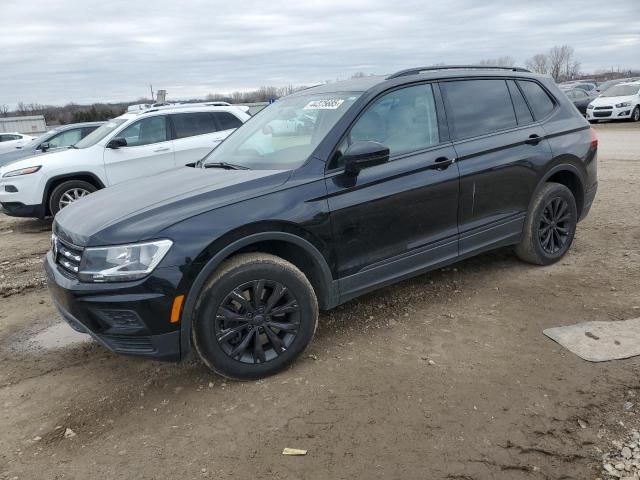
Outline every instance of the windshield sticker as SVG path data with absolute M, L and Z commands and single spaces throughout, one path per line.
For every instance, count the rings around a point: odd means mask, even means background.
M 324 99 L 322 100 L 317 100 L 311 101 L 302 109 L 307 110 L 332 110 L 337 109 L 344 103 L 344 99 Z

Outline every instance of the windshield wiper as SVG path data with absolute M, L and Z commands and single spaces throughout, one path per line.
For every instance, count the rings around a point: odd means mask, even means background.
M 77 149 L 79 148 L 74 145 L 69 145 L 69 147 L 67 148 L 73 149 Z
M 234 164 L 232 164 L 225 162 L 214 162 L 210 163 L 205 163 L 202 168 L 221 168 L 231 170 L 251 170 L 248 167 Z

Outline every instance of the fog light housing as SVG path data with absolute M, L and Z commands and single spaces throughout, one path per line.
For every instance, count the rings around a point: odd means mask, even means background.
M 16 186 L 12 185 L 6 185 L 5 187 L 5 191 L 9 193 L 18 193 L 18 190 Z

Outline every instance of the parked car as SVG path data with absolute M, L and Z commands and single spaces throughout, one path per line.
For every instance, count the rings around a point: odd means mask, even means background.
M 159 172 L 198 161 L 214 148 L 235 129 L 251 117 L 235 107 L 185 106 L 176 107 L 158 107 L 139 112 L 129 112 L 106 123 L 75 144 L 69 149 L 38 157 L 23 159 L 0 168 L 0 202 L 6 213 L 13 216 L 42 217 L 54 214 L 71 203 L 95 191 L 133 178 L 146 177 Z
M 634 122 L 640 120 L 640 80 L 639 82 L 621 83 L 613 86 L 608 89 L 590 103 L 587 108 L 587 118 L 591 123 L 600 120 L 614 120 L 627 119 Z
M 590 94 L 595 94 L 597 88 L 595 83 L 587 83 L 577 82 L 579 83 L 572 84 L 571 87 L 573 89 L 581 89 L 586 92 Z
M 604 92 L 608 89 L 615 85 L 622 83 L 628 83 L 639 80 L 639 78 L 624 78 L 622 79 L 618 79 L 606 81 L 599 84 L 596 88 L 596 92 L 598 95 Z
M 405 70 L 386 77 L 368 77 L 314 87 L 278 100 L 244 125 L 197 165 L 202 168 L 181 168 L 102 190 L 59 212 L 53 224 L 52 250 L 46 255 L 45 268 L 50 291 L 63 318 L 75 329 L 90 334 L 112 351 L 170 360 L 184 358 L 193 348 L 207 366 L 225 376 L 243 379 L 258 378 L 281 371 L 303 352 L 315 333 L 319 309 L 329 309 L 365 293 L 494 248 L 513 245 L 519 258 L 539 266 L 555 263 L 569 250 L 579 221 L 587 215 L 596 193 L 597 138 L 587 122 L 550 78 L 517 68 L 475 67 L 436 67 Z M 315 120 L 311 130 L 290 129 L 287 137 L 272 135 L 271 124 L 310 113 Z
M 5 152 L 9 152 L 17 148 L 20 148 L 32 141 L 35 137 L 22 134 L 15 132 L 8 132 L 6 133 L 0 133 L 0 154 Z
M 24 158 L 39 155 L 43 153 L 56 151 L 61 149 L 65 149 L 79 141 L 105 122 L 86 122 L 66 125 L 57 127 L 36 138 L 25 145 L 14 150 L 0 154 L 0 166 L 5 165 L 11 162 Z
M 563 89 L 564 92 L 580 112 L 584 115 L 586 115 L 586 109 L 589 104 L 595 97 L 589 94 L 582 89 L 576 88 L 574 89 Z

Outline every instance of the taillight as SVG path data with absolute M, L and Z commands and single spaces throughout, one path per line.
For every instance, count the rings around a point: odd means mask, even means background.
M 594 128 L 592 127 L 590 128 L 591 140 L 591 144 L 590 142 L 591 149 L 595 149 L 594 150 L 598 148 L 598 139 L 597 134 Z

